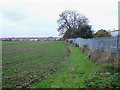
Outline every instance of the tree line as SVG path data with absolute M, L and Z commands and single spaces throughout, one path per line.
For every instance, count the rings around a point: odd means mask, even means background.
M 58 25 L 58 29 L 57 29 L 60 35 L 63 36 L 64 39 L 74 38 L 78 38 L 78 37 L 82 38 L 86 38 L 87 40 L 87 38 L 100 37 L 108 37 L 112 36 L 109 34 L 111 33 L 103 29 L 99 30 L 95 33 L 94 32 L 92 29 L 92 27 L 93 26 L 89 25 L 89 19 L 83 15 L 78 12 L 74 10 L 75 11 L 70 10 L 66 10 L 64 11 L 60 14 L 59 15 L 59 19 L 57 21 Z

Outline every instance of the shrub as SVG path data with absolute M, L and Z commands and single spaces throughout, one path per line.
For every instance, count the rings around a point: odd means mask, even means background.
M 102 67 L 104 68 L 109 72 L 113 73 L 115 70 L 114 69 L 114 65 L 110 64 L 106 64 Z
M 89 46 L 86 44 L 84 45 L 83 46 L 83 50 L 89 50 Z
M 74 41 L 70 40 L 70 44 L 74 43 L 72 42 Z
M 107 74 L 109 72 L 105 72 L 100 70 L 99 72 L 99 70 L 97 71 L 93 74 L 93 77 L 88 79 L 87 77 L 85 81 L 84 81 L 86 84 L 86 88 L 102 88 L 100 87 L 105 88 L 120 88 L 120 84 L 118 79 L 119 75 L 118 73 L 110 74 L 111 73 Z
M 51 71 L 54 69 L 52 68 L 48 69 Z
M 65 41 L 68 42 L 68 40 Z
M 76 42 L 74 45 L 75 47 L 79 47 L 79 46 Z
M 86 48 L 90 47 L 86 44 L 82 46 L 84 47 L 82 48 Z

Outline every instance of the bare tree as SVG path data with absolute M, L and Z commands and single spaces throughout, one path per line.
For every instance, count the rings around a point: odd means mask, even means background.
M 57 21 L 58 25 L 58 31 L 60 35 L 64 35 L 66 31 L 67 30 L 71 30 L 72 31 L 80 28 L 82 25 L 87 24 L 88 24 L 89 20 L 88 22 L 88 18 L 87 18 L 83 15 L 76 11 L 66 10 L 62 12 L 59 16 L 60 17 Z

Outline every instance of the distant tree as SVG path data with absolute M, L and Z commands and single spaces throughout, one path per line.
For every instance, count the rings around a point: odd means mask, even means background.
M 89 25 L 83 25 L 78 29 L 75 28 L 71 30 L 67 30 L 64 35 L 63 37 L 64 39 L 71 38 L 75 38 L 79 37 L 84 38 L 92 38 L 93 36 L 93 34 L 91 33 L 93 33 L 91 29 L 91 26 Z
M 88 18 L 87 18 L 83 15 L 78 13 L 77 11 L 66 10 L 64 11 L 59 15 L 59 19 L 57 20 L 58 26 L 58 31 L 60 35 L 64 35 L 67 30 L 70 30 L 72 32 L 74 29 L 75 27 L 77 29 L 81 27 L 82 25 L 87 24 L 88 24 L 89 20 L 88 22 Z
M 63 36 L 64 39 L 71 38 L 71 30 L 67 30 Z
M 99 30 L 94 34 L 94 37 L 110 37 L 111 35 L 109 34 L 111 33 L 103 29 Z
M 92 38 L 93 36 L 93 34 L 91 33 L 93 33 L 91 29 L 91 26 L 89 25 L 83 25 L 74 33 L 76 33 L 78 37 L 85 38 Z
M 65 34 L 63 36 L 64 39 L 71 38 L 77 38 L 78 37 L 77 33 L 77 29 L 75 28 L 71 29 L 73 30 L 66 30 Z
M 76 11 L 67 10 L 63 12 L 59 15 L 61 17 L 57 20 L 58 26 L 58 31 L 61 36 L 62 34 L 64 39 L 71 38 L 75 38 L 79 37 L 84 38 L 89 38 L 93 37 L 92 30 L 91 31 L 91 26 L 89 25 L 88 24 L 89 21 L 88 18 L 87 18 L 83 15 Z

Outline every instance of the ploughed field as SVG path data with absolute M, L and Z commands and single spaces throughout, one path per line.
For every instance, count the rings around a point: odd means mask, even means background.
M 10 41 L 6 41 L 2 43 L 2 84 L 4 89 L 4 87 L 13 88 L 29 87 L 31 86 L 35 83 L 41 81 L 39 80 L 43 80 L 46 77 L 53 74 L 53 73 L 57 71 L 57 70 L 64 61 L 65 63 L 67 53 L 67 49 L 64 43 L 65 42 L 57 41 L 41 41 L 23 42 L 24 41 L 19 42 L 15 41 L 15 42 Z

